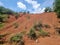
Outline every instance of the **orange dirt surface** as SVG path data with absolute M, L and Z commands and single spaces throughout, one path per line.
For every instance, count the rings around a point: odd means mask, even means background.
M 25 45 L 60 45 L 60 37 L 57 35 L 55 35 L 55 31 L 54 27 L 57 26 L 58 26 L 58 20 L 56 14 L 57 13 L 51 12 L 51 13 L 47 13 L 37 14 L 26 14 L 18 18 L 17 20 L 13 17 L 10 18 L 12 19 L 9 19 L 8 23 L 10 20 L 10 23 L 5 26 L 1 31 L 0 29 L 0 34 L 4 34 L 8 33 L 9 35 L 5 37 L 7 41 L 11 38 L 10 37 L 23 31 L 24 31 L 28 32 L 33 26 L 34 25 L 36 24 L 34 23 L 42 22 L 44 24 L 49 24 L 51 27 L 52 28 L 46 29 L 45 28 L 43 29 L 49 32 L 50 32 L 51 36 L 49 37 L 41 38 L 43 37 L 38 38 L 38 43 L 37 43 L 33 40 L 28 39 L 30 38 L 24 37 L 25 43 Z M 15 23 L 19 24 L 18 25 L 18 28 L 13 28 L 15 27 L 14 24 Z M 8 43 L 6 44 L 4 45 L 11 45 Z M 27 29 L 25 29 L 26 26 Z M 28 18 L 29 17 L 31 18 Z M 60 25 L 60 24 L 59 23 L 59 25 Z

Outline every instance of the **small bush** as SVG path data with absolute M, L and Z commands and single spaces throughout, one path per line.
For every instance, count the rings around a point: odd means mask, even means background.
M 4 23 L 0 23 L 0 29 L 4 27 L 5 24 Z
M 50 7 L 46 7 L 45 12 L 52 12 L 52 9 Z
M 0 39 L 1 39 L 7 35 L 9 34 L 2 34 L 4 35 L 0 35 Z
M 11 41 L 16 42 L 20 41 L 20 37 L 19 36 L 15 36 L 11 38 Z
M 50 25 L 47 24 L 43 25 L 47 28 L 50 28 Z
M 9 14 L 7 18 L 9 19 L 10 18 Z
M 58 27 L 55 28 L 57 33 L 60 34 L 60 28 Z
M 26 11 L 24 11 L 23 14 L 24 16 L 26 13 Z
M 45 36 L 49 36 L 49 33 L 42 30 L 38 31 L 40 32 L 40 36 L 45 37 Z
M 39 24 L 36 24 L 32 27 L 36 30 L 38 30 L 42 28 L 43 27 L 42 23 L 37 23 Z
M 24 40 L 20 40 L 18 44 L 19 45 L 25 45 L 24 42 Z
M 5 41 L 3 40 L 1 41 L 0 42 L 1 45 L 5 43 Z
M 18 35 L 11 37 L 10 42 L 13 43 L 14 42 L 19 45 L 24 45 L 23 35 L 22 34 L 18 34 Z
M 15 15 L 15 18 L 18 19 L 19 17 L 19 15 Z
M 26 13 L 29 14 L 31 12 L 27 11 Z
M 0 17 L 0 22 L 5 22 L 2 20 L 4 19 Z
M 31 29 L 28 34 L 28 38 L 29 36 L 30 38 L 35 40 L 37 37 L 35 31 L 32 29 Z
M 18 23 L 14 23 L 14 25 L 15 27 L 13 28 L 18 28 L 19 24 L 18 26 Z
M 13 42 L 18 42 L 23 38 L 22 35 L 23 34 L 18 34 L 12 37 L 11 38 L 10 40 Z
M 16 34 L 16 35 L 10 38 L 10 42 L 14 42 L 18 43 L 22 45 L 24 43 L 23 39 L 23 35 L 26 33 L 22 32 L 20 34 Z
M 4 35 L 0 35 L 0 44 L 2 44 L 6 43 L 6 39 L 4 37 L 9 34 L 2 34 Z

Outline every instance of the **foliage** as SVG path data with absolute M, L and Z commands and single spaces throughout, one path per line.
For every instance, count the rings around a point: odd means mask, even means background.
M 0 44 L 2 44 L 6 43 L 6 39 L 4 37 L 10 34 L 7 34 L 9 33 L 5 34 L 0 34 Z
M 2 6 L 0 6 L 0 14 L 14 14 L 17 13 L 9 9 Z
M 19 24 L 18 26 L 18 23 L 14 23 L 14 25 L 15 27 L 13 28 L 18 28 Z
M 0 34 L 0 39 L 1 39 L 7 35 L 10 35 L 8 34 L 2 34 L 4 35 Z
M 0 17 L 0 22 L 4 22 L 2 17 Z
M 33 28 L 36 30 L 38 30 L 42 28 L 43 26 L 41 22 L 39 22 L 39 23 L 34 25 Z
M 57 13 L 57 17 L 60 18 L 60 0 L 55 0 L 54 4 L 54 8 L 53 6 L 55 12 Z
M 4 23 L 0 23 L 0 27 L 1 29 L 4 25 Z
M 50 28 L 50 25 L 47 24 L 43 25 L 47 28 Z
M 26 11 L 24 11 L 23 13 L 25 16 L 26 12 Z
M 0 39 L 1 39 L 6 36 L 4 35 L 0 35 Z
M 28 14 L 31 12 L 27 11 Z
M 35 31 L 32 29 L 31 29 L 28 34 L 28 38 L 29 36 L 30 38 L 35 40 L 37 37 Z
M 52 9 L 50 7 L 46 7 L 45 12 L 52 12 Z
M 24 42 L 24 40 L 21 40 L 18 45 L 25 45 Z
M 23 38 L 24 32 L 20 32 L 22 33 L 17 34 L 14 36 L 10 38 L 10 42 L 16 42 L 16 44 L 20 45 L 24 45 L 24 41 Z
M 4 41 L 0 41 L 0 45 L 4 44 L 6 42 Z
M 15 18 L 18 19 L 19 18 L 19 14 L 17 13 L 15 13 Z
M 40 36 L 45 37 L 45 36 L 49 36 L 49 33 L 42 30 L 39 30 L 40 34 Z
M 15 17 L 17 20 L 19 16 L 17 15 L 15 15 Z
M 0 22 L 5 23 L 3 22 L 7 22 L 8 18 L 9 15 L 7 14 L 0 14 Z
M 60 27 L 56 27 L 55 30 L 56 28 L 56 33 L 60 35 Z
M 15 35 L 16 36 L 11 37 L 10 41 L 14 42 L 18 42 L 23 39 L 24 32 L 23 34 L 23 32 L 20 33 Z

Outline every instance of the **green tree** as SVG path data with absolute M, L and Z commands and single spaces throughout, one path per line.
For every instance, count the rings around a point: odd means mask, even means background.
M 0 14 L 16 14 L 16 12 L 15 12 L 10 9 L 6 8 L 2 6 L 0 6 Z
M 53 6 L 55 12 L 57 13 L 57 17 L 60 18 L 60 0 L 55 0 L 54 4 L 54 8 Z
M 52 12 L 52 9 L 50 7 L 46 7 L 45 12 Z
M 0 18 L 0 22 L 3 22 L 3 18 L 1 16 Z

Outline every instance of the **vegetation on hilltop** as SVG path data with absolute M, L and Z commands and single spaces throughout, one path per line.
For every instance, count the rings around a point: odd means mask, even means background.
M 57 17 L 60 18 L 60 0 L 55 0 L 54 4 L 54 8 L 53 8 L 56 13 L 57 13 Z
M 45 10 L 45 12 L 52 12 L 52 9 L 50 7 L 46 7 Z
M 14 14 L 17 13 L 9 9 L 2 6 L 0 6 L 0 14 Z

